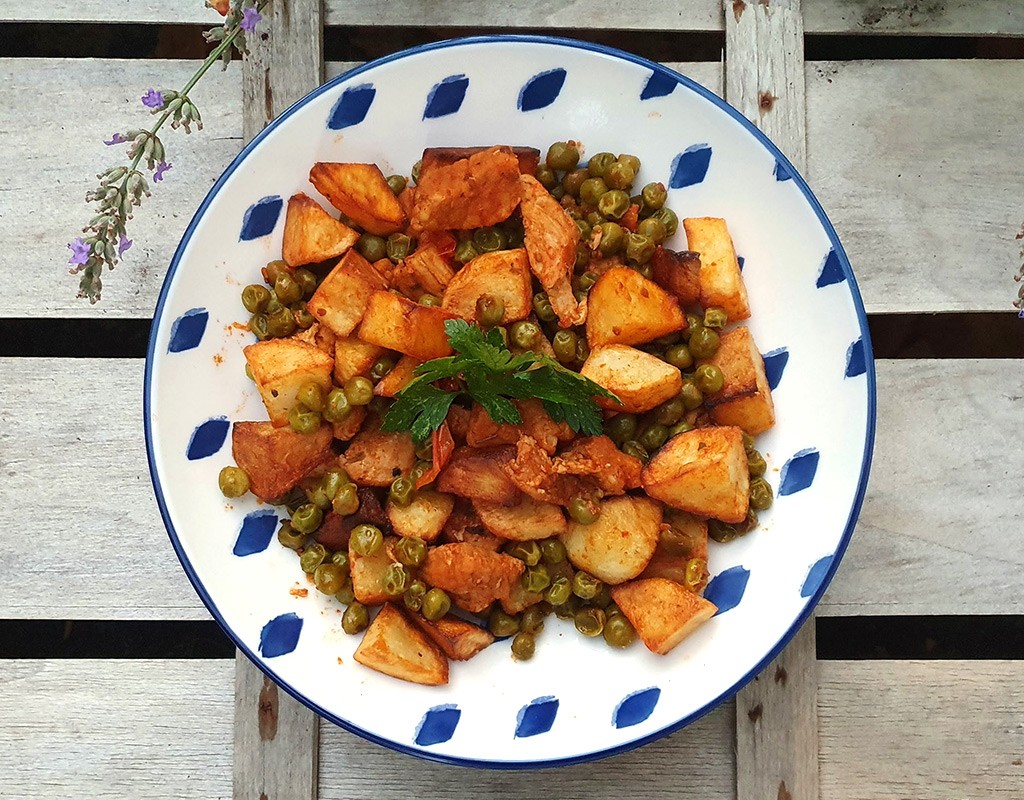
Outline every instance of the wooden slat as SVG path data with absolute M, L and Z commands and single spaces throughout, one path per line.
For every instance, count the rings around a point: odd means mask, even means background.
M 2 746 L 6 768 L 0 770 L 0 796 L 14 800 L 63 800 L 70 796 L 107 800 L 222 799 L 230 794 L 232 660 L 94 661 L 0 661 L 0 681 L 4 694 Z M 865 662 L 821 662 L 819 692 L 822 800 L 874 800 L 897 797 L 960 800 L 968 798 L 1020 799 L 1023 784 L 1020 720 L 1024 699 L 1024 661 L 869 661 Z M 454 796 L 504 800 L 553 794 L 609 800 L 638 796 L 655 800 L 727 800 L 734 797 L 731 702 L 685 730 L 636 751 L 591 764 L 553 771 L 514 773 L 455 770 L 391 752 L 330 725 L 323 725 L 320 794 L 322 800 L 447 800 Z
M 293 798 L 297 800 L 317 800 L 320 721 L 316 714 L 283 691 L 238 650 L 236 654 L 235 687 L 233 785 L 233 800 L 266 800 L 270 798 Z M 324 81 L 322 0 L 290 0 L 273 4 L 252 39 L 242 72 L 243 136 L 248 142 L 280 113 Z
M 141 403 L 142 361 L 0 359 L 0 371 L 8 390 L 0 393 L 0 504 L 19 524 L 0 527 L 0 563 L 5 566 L 0 588 L 0 618 L 54 619 L 209 619 L 178 564 L 164 532 L 152 495 L 142 438 Z M 875 455 L 867 498 L 849 551 L 818 612 L 829 615 L 960 614 L 1020 614 L 1019 598 L 1006 588 L 1018 585 L 1024 566 L 1024 551 L 1007 545 L 1014 529 L 1019 476 L 1024 474 L 1024 451 L 1013 443 L 1024 405 L 1020 383 L 1024 362 L 1008 360 L 974 361 L 878 361 L 879 408 Z M 25 542 L 48 541 L 63 520 L 74 520 L 75 536 L 63 538 L 59 547 L 28 547 Z M 46 508 L 47 514 L 17 514 L 20 508 Z
M 722 30 L 725 24 L 717 0 L 687 0 L 671 4 L 656 2 L 618 7 L 592 0 L 577 0 L 553 10 L 551 5 L 535 0 L 510 7 L 481 0 L 448 0 L 442 4 L 423 0 L 401 3 L 379 0 L 358 4 L 340 0 L 327 1 L 327 25 L 364 26 L 427 26 L 474 28 L 484 27 L 577 29 Z M 805 0 L 805 27 L 808 33 L 843 33 L 929 35 L 1024 36 L 1024 10 L 1016 0 L 946 0 L 942 2 L 913 2 L 906 0 Z M 79 22 L 127 22 L 195 24 L 214 24 L 218 18 L 214 12 L 188 0 L 60 0 L 48 3 L 35 3 L 22 0 L 0 0 L 0 21 Z

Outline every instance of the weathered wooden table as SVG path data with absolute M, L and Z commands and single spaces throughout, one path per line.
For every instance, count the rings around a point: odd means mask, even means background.
M 490 4 L 481 0 L 277 0 L 246 68 L 211 75 L 197 92 L 207 131 L 174 141 L 175 170 L 134 222 L 137 246 L 96 307 L 75 300 L 63 245 L 87 211 L 79 200 L 110 155 L 98 146 L 150 86 L 179 85 L 196 67 L 188 60 L 26 57 L 18 39 L 51 22 L 55 53 L 63 36 L 103 36 L 118 23 L 164 25 L 172 43 L 217 18 L 193 0 L 0 0 L 0 277 L 0 505 L 7 519 L 0 536 L 0 797 L 260 798 L 521 797 L 807 798 L 1024 798 L 1024 669 L 1021 615 L 1024 322 L 1009 321 L 1024 204 L 1024 0 L 802 0 L 723 0 Z M 495 773 L 438 766 L 393 753 L 326 724 L 265 684 L 256 669 L 223 657 L 148 657 L 138 642 L 192 634 L 210 620 L 173 556 L 152 498 L 142 439 L 141 391 L 145 334 L 169 257 L 195 206 L 244 141 L 296 98 L 349 64 L 324 61 L 324 28 L 344 59 L 354 31 L 381 54 L 394 44 L 493 29 L 564 32 L 670 56 L 672 66 L 726 97 L 772 137 L 806 175 L 834 222 L 857 271 L 878 353 L 878 433 L 871 484 L 855 538 L 818 614 L 774 665 L 735 699 L 684 731 L 622 756 L 553 772 Z M 92 642 L 71 659 L 45 635 L 58 621 L 130 643 Z M 943 641 L 968 631 L 964 648 L 920 649 L 913 661 L 888 657 L 903 631 L 912 643 L 925 631 Z M 259 700 L 277 712 L 276 726 L 258 727 Z M 724 53 L 722 61 L 688 61 L 691 51 Z

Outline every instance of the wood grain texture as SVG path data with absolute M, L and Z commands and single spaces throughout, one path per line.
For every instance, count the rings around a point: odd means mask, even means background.
M 851 33 L 917 35 L 979 35 L 1024 36 L 1024 5 L 1017 0 L 907 0 L 803 0 L 805 28 L 809 33 Z
M 0 618 L 41 619 L 210 619 L 177 562 L 157 512 L 145 458 L 141 416 L 142 361 L 96 360 L 0 359 L 0 374 L 14 391 L 0 392 L 0 505 L 13 517 L 21 507 L 47 507 L 49 515 L 21 515 L 18 525 L 0 526 L 0 564 L 4 564 L 4 580 L 0 582 Z M 1018 481 L 1024 470 L 1024 452 L 1013 439 L 1024 411 L 1020 361 L 878 361 L 878 428 L 870 486 L 851 546 L 818 611 L 825 615 L 972 614 L 1020 614 L 1017 588 L 1024 568 L 1024 550 L 1007 546 L 1008 535 L 1022 526 Z M 25 542 L 52 535 L 53 520 L 74 520 L 76 535 L 54 548 L 26 548 Z M 54 473 L 68 476 L 57 491 L 51 491 Z M 125 531 L 134 532 L 133 547 L 124 547 Z M 26 423 L 43 415 L 46 424 Z
M 317 800 L 320 720 L 316 714 L 283 691 L 240 651 L 235 654 L 233 800 Z M 243 136 L 248 142 L 291 104 L 322 83 L 324 70 L 322 0 L 292 0 L 274 3 L 250 42 L 249 52 L 243 64 Z

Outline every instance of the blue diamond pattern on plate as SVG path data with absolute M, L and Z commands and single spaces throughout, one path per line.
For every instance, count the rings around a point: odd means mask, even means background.
M 455 704 L 444 704 L 429 709 L 420 722 L 416 730 L 414 741 L 418 746 L 428 746 L 448 741 L 453 735 L 461 716 L 461 711 Z
M 567 74 L 565 68 L 556 68 L 539 73 L 530 79 L 522 88 L 519 95 L 517 105 L 520 111 L 530 111 L 546 107 L 552 104 L 562 90 Z
M 424 119 L 436 118 L 452 114 L 458 111 L 464 100 L 469 83 L 469 79 L 463 73 L 446 77 L 432 88 L 428 95 L 423 115 Z
M 326 127 L 332 130 L 339 130 L 359 124 L 364 120 L 375 98 L 376 90 L 372 84 L 368 83 L 347 88 L 331 110 Z
M 742 272 L 744 268 L 745 262 L 745 258 L 742 256 L 737 255 L 737 261 L 740 271 Z
M 209 314 L 206 309 L 201 307 L 188 310 L 176 319 L 172 324 L 168 349 L 169 353 L 183 352 L 198 347 L 204 335 L 209 318 Z
M 787 496 L 808 488 L 813 482 L 819 462 L 820 454 L 816 448 L 808 448 L 797 452 L 782 466 L 778 496 Z
M 781 161 L 777 160 L 776 161 L 773 174 L 776 180 L 782 182 L 782 181 L 791 180 L 793 176 L 788 168 Z
M 706 143 L 691 145 L 673 159 L 669 184 L 669 188 L 677 189 L 701 183 L 704 179 L 708 170 L 713 149 Z
M 241 230 L 239 237 L 241 241 L 250 241 L 269 234 L 274 230 L 283 207 L 283 199 L 279 196 L 268 196 L 259 200 L 248 208 L 244 215 Z
M 834 249 L 830 249 L 822 263 L 816 283 L 816 287 L 819 288 L 839 283 L 845 280 L 845 275 L 840 262 L 838 254 Z
M 863 339 L 861 337 L 852 343 L 847 350 L 845 377 L 849 378 L 861 375 L 866 372 L 866 364 Z
M 553 696 L 538 697 L 522 708 L 517 715 L 517 724 L 515 732 L 515 738 L 524 738 L 548 732 L 551 728 L 555 719 L 560 702 Z
M 278 616 L 268 622 L 261 630 L 259 648 L 260 653 L 266 658 L 281 656 L 294 651 L 297 645 L 303 623 L 302 619 L 294 613 L 290 612 Z
M 265 509 L 248 513 L 242 523 L 232 551 L 235 556 L 246 556 L 262 552 L 267 549 L 272 539 L 279 520 L 275 511 L 271 509 Z
M 782 347 L 770 351 L 762 355 L 767 381 L 771 390 L 775 390 L 780 382 L 789 358 L 788 348 Z
M 613 711 L 612 724 L 617 728 L 629 727 L 641 723 L 650 717 L 660 697 L 660 688 L 652 687 L 647 689 L 631 693 L 624 698 Z
M 196 427 L 191 436 L 186 452 L 187 459 L 191 461 L 202 459 L 213 455 L 219 451 L 224 444 L 230 425 L 229 421 L 224 417 L 210 418 Z
M 641 101 L 659 97 L 666 96 L 672 92 L 678 84 L 678 81 L 674 78 L 661 71 L 653 71 L 645 84 L 640 96 Z
M 735 566 L 725 570 L 712 578 L 705 589 L 704 597 L 718 607 L 717 615 L 722 614 L 736 607 L 741 601 L 745 591 L 750 574 L 750 571 L 742 566 Z
M 825 577 L 834 559 L 834 554 L 823 557 L 816 561 L 810 568 L 800 590 L 800 596 L 804 598 L 808 598 L 815 594 Z

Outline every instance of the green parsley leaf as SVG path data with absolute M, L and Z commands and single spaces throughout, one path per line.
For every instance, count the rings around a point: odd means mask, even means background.
M 442 390 L 429 383 L 416 380 L 400 393 L 400 399 L 391 405 L 382 420 L 381 431 L 394 432 L 410 431 L 415 442 L 421 444 L 430 438 L 431 434 L 443 424 L 456 395 Z

